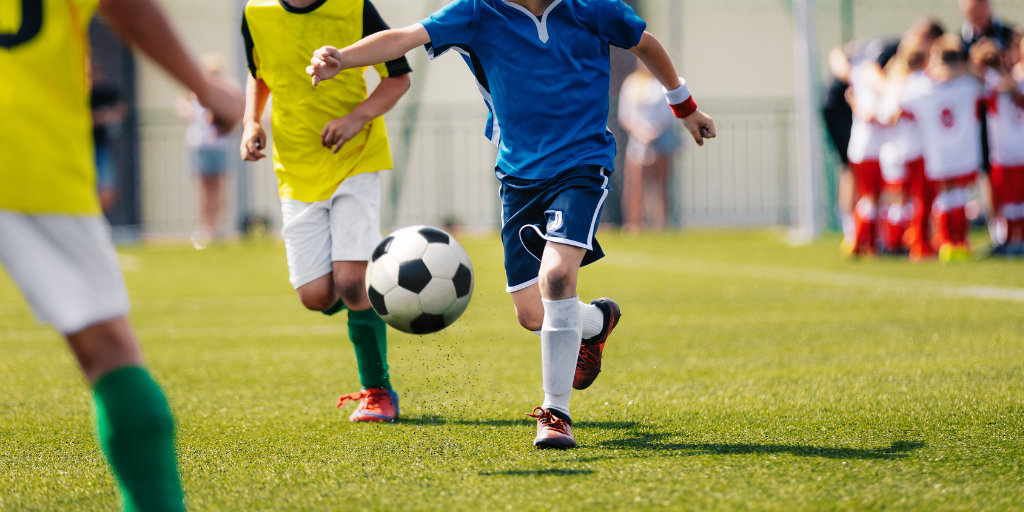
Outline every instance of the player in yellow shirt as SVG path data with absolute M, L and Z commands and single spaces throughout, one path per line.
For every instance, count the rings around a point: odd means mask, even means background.
M 304 306 L 331 316 L 347 308 L 349 335 L 355 349 L 362 391 L 341 397 L 337 407 L 358 399 L 360 403 L 349 421 L 392 421 L 399 416 L 398 394 L 391 387 L 386 356 L 386 326 L 369 304 L 364 285 L 367 262 L 381 240 L 380 213 L 381 188 L 379 172 L 393 166 L 383 114 L 392 109 L 409 87 L 411 70 L 404 56 L 374 67 L 382 81 L 369 97 L 362 69 L 347 71 L 328 87 L 314 89 L 303 71 L 311 48 L 318 48 L 324 37 L 351 44 L 371 34 L 389 29 L 369 0 L 250 0 L 245 7 L 242 29 L 251 77 L 248 81 L 241 154 L 244 160 L 255 161 L 265 158 L 266 135 L 260 122 L 269 94 L 274 93 L 272 115 L 274 168 L 278 177 L 283 216 L 283 230 L 291 282 Z
M 89 104 L 88 25 L 97 8 L 131 42 L 189 88 L 214 113 L 218 126 L 225 131 L 237 124 L 243 109 L 241 93 L 235 88 L 205 76 L 153 0 L 26 0 L 0 3 L 0 165 L 0 262 L 26 297 L 37 317 L 62 332 L 94 392 L 99 440 L 121 488 L 125 511 L 176 511 L 184 509 L 173 439 L 173 420 L 164 394 L 144 368 L 140 347 L 126 319 L 129 303 L 106 221 L 102 218 L 97 196 Z

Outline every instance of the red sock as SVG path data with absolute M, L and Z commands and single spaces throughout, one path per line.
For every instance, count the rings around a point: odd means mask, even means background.
M 966 242 L 966 238 L 968 226 L 968 220 L 964 208 L 960 207 L 947 212 L 946 218 L 949 240 L 955 245 L 964 245 Z
M 934 238 L 935 245 L 940 246 L 946 245 L 952 243 L 950 233 L 949 212 L 937 212 L 935 216 Z
M 1008 240 L 1014 242 L 1019 243 L 1024 242 L 1024 219 L 1019 219 L 1014 221 L 1009 222 Z
M 858 252 L 873 253 L 877 236 L 877 207 L 868 197 L 864 197 L 859 200 L 854 209 L 852 217 L 854 221 L 856 245 Z

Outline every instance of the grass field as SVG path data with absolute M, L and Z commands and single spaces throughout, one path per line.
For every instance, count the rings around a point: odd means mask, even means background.
M 124 247 L 122 259 L 133 300 L 132 318 L 155 376 L 164 386 L 177 416 L 179 454 L 188 503 L 193 510 L 528 510 L 687 509 L 1010 510 L 1024 507 L 1024 263 L 994 262 L 948 267 L 892 261 L 841 262 L 836 238 L 799 248 L 788 247 L 775 232 L 734 232 L 621 238 L 610 232 L 602 237 L 609 258 L 583 272 L 580 294 L 586 299 L 609 295 L 621 302 L 626 316 L 606 350 L 605 371 L 591 389 L 573 394 L 578 450 L 541 452 L 530 447 L 535 424 L 523 415 L 541 402 L 538 338 L 517 327 L 504 283 L 498 239 L 463 237 L 477 270 L 476 296 L 463 320 L 441 335 L 420 338 L 391 331 L 390 357 L 393 381 L 402 395 L 402 420 L 395 424 L 353 425 L 333 406 L 337 395 L 358 390 L 354 358 L 343 321 L 304 311 L 288 285 L 282 245 L 269 241 L 197 251 L 180 246 Z M 57 335 L 35 323 L 10 282 L 0 272 L 0 510 L 113 510 L 118 505 L 114 484 L 92 437 L 91 396 Z

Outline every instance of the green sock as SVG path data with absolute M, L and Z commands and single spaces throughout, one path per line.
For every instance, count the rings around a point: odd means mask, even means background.
M 335 304 L 330 308 L 321 312 L 327 316 L 332 316 L 346 309 L 346 307 L 342 299 L 339 298 Z
M 100 442 L 120 486 L 125 511 L 184 511 L 182 490 L 176 463 L 173 419 L 166 399 L 161 389 L 146 370 L 140 367 L 126 367 L 111 372 L 100 378 L 93 387 Z
M 348 317 L 349 336 L 355 348 L 360 380 L 363 387 L 367 389 L 376 388 L 392 389 L 388 374 L 386 332 L 386 324 L 372 308 L 362 311 L 355 311 L 349 310 Z

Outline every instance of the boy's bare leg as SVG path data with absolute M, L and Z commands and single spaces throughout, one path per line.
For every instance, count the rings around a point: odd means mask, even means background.
M 642 230 L 643 222 L 643 163 L 626 156 L 625 166 L 623 202 L 623 231 L 630 233 L 638 233 Z
M 90 384 L 95 383 L 102 376 L 115 369 L 128 366 L 143 366 L 143 361 L 140 347 L 125 317 L 124 316 L 90 326 L 79 332 L 65 337 L 79 364 L 85 377 Z
M 184 506 L 174 447 L 174 423 L 164 393 L 145 369 L 139 344 L 126 318 L 122 316 L 90 326 L 77 333 L 66 335 L 66 339 L 93 391 L 100 443 L 119 480 L 126 510 L 152 510 L 181 511 Z

